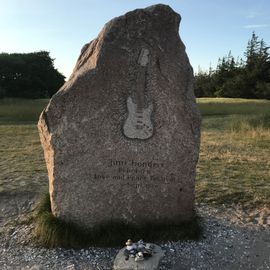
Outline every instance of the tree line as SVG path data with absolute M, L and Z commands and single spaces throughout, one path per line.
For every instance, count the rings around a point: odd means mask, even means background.
M 218 61 L 216 69 L 209 68 L 208 71 L 199 70 L 195 77 L 195 83 L 194 88 L 196 97 L 218 97 L 247 98 L 270 99 L 270 55 L 268 52 L 269 48 L 264 41 L 259 39 L 257 35 L 253 32 L 251 38 L 248 42 L 246 50 L 244 54 L 244 59 L 235 58 L 230 52 Z M 15 53 L 11 54 L 5 53 L 0 53 L 0 98 L 8 97 L 31 98 L 49 98 L 65 83 L 65 78 L 54 66 L 54 59 L 51 58 L 49 52 L 45 51 L 30 53 Z
M 219 60 L 216 69 L 209 68 L 207 72 L 199 70 L 195 76 L 195 83 L 194 88 L 196 97 L 219 97 L 242 98 L 270 99 L 270 56 L 268 52 L 269 48 L 264 41 L 259 39 L 257 35 L 253 31 L 251 39 L 248 42 L 246 50 L 244 54 L 244 59 L 234 58 L 230 52 L 225 56 Z
M 65 81 L 65 77 L 54 67 L 54 59 L 51 58 L 49 52 L 45 51 L 38 51 L 40 52 L 28 53 L 14 53 L 10 54 L 6 53 L 0 53 L 0 98 L 8 97 L 29 98 L 49 98 L 62 86 Z

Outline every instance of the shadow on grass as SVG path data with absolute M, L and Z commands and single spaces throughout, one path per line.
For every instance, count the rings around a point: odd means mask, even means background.
M 156 242 L 172 240 L 199 240 L 202 230 L 201 219 L 196 216 L 192 221 L 179 224 L 169 224 L 165 222 L 159 223 L 146 224 L 138 226 L 121 222 L 116 220 L 103 223 L 90 229 L 84 229 L 74 224 L 65 222 L 53 216 L 51 212 L 50 201 L 49 195 L 46 194 L 37 207 L 35 214 L 35 234 L 39 243 L 43 246 L 51 248 L 55 247 L 74 248 L 80 248 L 90 246 L 122 246 L 129 237 L 135 240 L 143 239 L 148 242 Z

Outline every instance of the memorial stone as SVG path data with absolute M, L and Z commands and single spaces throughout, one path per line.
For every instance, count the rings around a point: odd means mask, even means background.
M 97 38 L 84 46 L 71 76 L 63 86 L 51 99 L 48 105 L 41 114 L 38 125 L 40 137 L 44 151 L 49 180 L 49 188 L 52 212 L 56 217 L 88 228 L 101 223 L 114 220 L 137 224 L 166 222 L 175 223 L 192 220 L 194 213 L 194 189 L 196 165 L 198 160 L 200 139 L 200 117 L 193 91 L 193 72 L 179 34 L 180 16 L 168 6 L 160 4 L 143 9 L 138 9 L 111 20 L 104 27 Z

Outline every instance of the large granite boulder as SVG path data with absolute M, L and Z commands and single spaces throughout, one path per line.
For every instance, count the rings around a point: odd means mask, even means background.
M 38 125 L 41 142 L 44 149 L 49 178 L 49 188 L 52 213 L 58 218 L 75 223 L 84 227 L 91 227 L 102 222 L 118 220 L 138 224 L 165 222 L 176 223 L 192 219 L 194 212 L 194 191 L 195 171 L 199 153 L 200 133 L 200 116 L 197 108 L 193 91 L 193 72 L 178 32 L 180 16 L 167 5 L 157 5 L 142 9 L 138 9 L 116 18 L 106 24 L 96 39 L 85 45 L 82 50 L 71 77 L 52 98 L 40 117 Z

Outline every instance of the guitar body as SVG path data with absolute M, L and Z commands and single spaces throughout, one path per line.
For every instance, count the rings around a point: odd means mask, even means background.
M 138 108 L 138 104 L 134 103 L 131 97 L 128 97 L 127 102 L 128 116 L 126 120 L 125 121 L 123 128 L 124 135 L 129 138 L 135 139 L 139 139 L 143 140 L 152 137 L 153 133 L 153 125 L 151 119 L 151 115 L 153 110 L 153 106 L 154 105 L 150 104 L 145 108 Z

